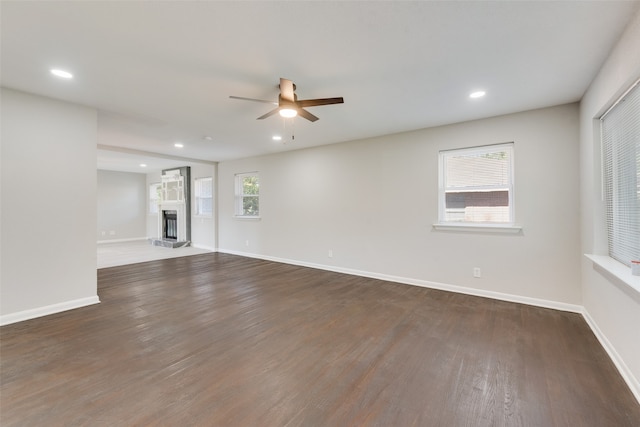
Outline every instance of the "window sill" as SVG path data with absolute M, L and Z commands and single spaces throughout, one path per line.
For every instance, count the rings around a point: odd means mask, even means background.
M 259 216 L 248 216 L 234 215 L 233 219 L 244 220 L 261 220 L 261 217 Z
M 434 229 L 440 231 L 476 232 L 483 233 L 512 234 L 520 234 L 522 231 L 522 227 L 517 225 L 497 224 L 480 224 L 458 223 L 437 223 L 432 225 Z
M 586 254 L 584 255 L 594 263 L 594 267 L 600 267 L 620 281 L 639 293 L 640 293 L 640 276 L 635 276 L 631 274 L 631 268 L 630 268 L 614 259 L 608 256 Z

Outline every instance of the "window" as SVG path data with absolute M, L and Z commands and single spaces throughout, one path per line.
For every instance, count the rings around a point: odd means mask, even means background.
M 603 181 L 609 256 L 630 267 L 632 260 L 640 260 L 640 86 L 638 81 L 616 104 L 601 117 L 601 129 L 603 156 Z
M 162 183 L 152 183 L 149 187 L 149 211 L 148 209 L 149 214 L 158 214 L 158 209 L 161 199 L 162 187 Z
M 244 173 L 236 175 L 236 197 L 235 212 L 237 216 L 248 217 L 259 217 L 259 177 L 257 173 Z
M 213 184 L 212 177 L 207 177 L 203 178 L 195 178 L 195 215 L 202 216 L 211 216 L 213 212 Z
M 514 223 L 513 194 L 513 143 L 509 143 L 462 149 L 441 151 L 439 157 L 440 162 L 439 167 L 440 174 L 439 181 L 439 223 L 444 224 L 499 224 L 508 225 Z

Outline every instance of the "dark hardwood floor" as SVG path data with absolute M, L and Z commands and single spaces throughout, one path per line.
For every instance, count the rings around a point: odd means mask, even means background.
M 7 426 L 405 426 L 640 426 L 640 406 L 580 315 L 223 254 L 213 253 L 98 270 L 100 304 L 0 328 L 0 425 Z

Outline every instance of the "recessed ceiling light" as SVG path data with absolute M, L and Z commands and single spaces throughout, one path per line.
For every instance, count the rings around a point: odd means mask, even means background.
M 66 79 L 70 79 L 74 76 L 70 73 L 66 71 L 59 69 L 51 69 L 50 72 L 54 75 L 58 77 Z
M 204 136 L 203 139 L 208 141 L 212 141 L 214 139 L 210 136 Z
M 282 140 L 282 137 L 278 135 L 275 135 L 271 138 L 275 141 L 279 141 Z
M 174 145 L 174 147 L 178 148 L 182 148 L 185 146 L 181 143 L 177 142 Z
M 138 166 L 145 168 L 143 167 L 147 167 L 147 165 L 143 163 L 142 163 Z
M 486 95 L 486 92 L 481 90 L 480 91 L 476 91 L 472 92 L 469 96 L 471 98 L 480 98 Z

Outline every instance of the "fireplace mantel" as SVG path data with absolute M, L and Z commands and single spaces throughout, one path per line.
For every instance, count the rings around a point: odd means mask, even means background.
M 188 166 L 169 170 L 163 170 L 162 181 L 161 201 L 158 205 L 158 227 L 157 232 L 158 238 L 150 239 L 152 245 L 175 248 L 189 245 L 191 240 L 190 195 L 190 169 Z M 170 221 L 171 231 L 177 228 L 177 236 L 173 232 L 171 236 L 167 236 L 167 223 L 165 220 L 165 211 L 175 211 L 177 226 L 176 228 Z

